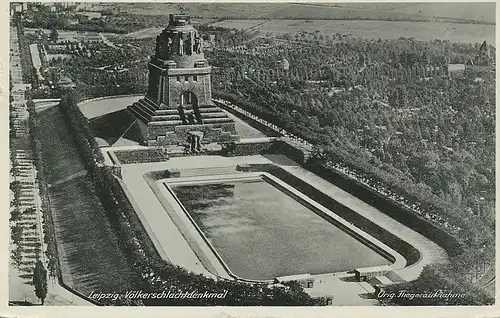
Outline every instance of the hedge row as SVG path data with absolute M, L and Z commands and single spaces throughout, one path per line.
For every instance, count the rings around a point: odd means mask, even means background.
M 89 123 L 87 119 L 80 110 L 77 104 L 76 98 L 71 93 L 62 98 L 59 107 L 65 121 L 70 128 L 77 148 L 82 158 L 87 169 L 90 170 L 94 169 L 97 164 L 102 164 L 104 160 L 103 156 L 98 146 Z
M 44 220 L 43 224 L 44 238 L 47 245 L 46 255 L 48 259 L 48 269 L 51 276 L 56 277 L 59 269 L 58 256 L 57 250 L 55 229 L 51 211 L 49 196 L 46 178 L 47 178 L 47 172 L 43 161 L 41 149 L 41 138 L 43 138 L 40 130 L 37 117 L 35 113 L 35 105 L 31 99 L 30 94 L 27 94 L 28 101 L 26 103 L 29 114 L 28 124 L 29 126 L 29 136 L 30 146 L 34 164 L 37 171 L 36 177 L 39 187 L 39 193 L 41 200 L 41 206 Z
M 169 158 L 166 150 L 154 148 L 152 149 L 137 150 L 133 150 L 113 151 L 118 160 L 123 164 L 141 163 L 166 161 Z

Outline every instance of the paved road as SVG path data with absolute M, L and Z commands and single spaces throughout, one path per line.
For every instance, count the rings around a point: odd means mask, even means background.
M 20 149 L 14 149 L 15 155 L 20 167 L 24 167 L 18 180 L 30 181 L 32 185 L 23 190 L 23 195 L 30 199 L 22 204 L 36 208 L 36 220 L 32 220 L 36 226 L 36 230 L 24 230 L 23 237 L 38 238 L 42 246 L 40 258 L 47 269 L 47 261 L 45 256 L 46 244 L 44 244 L 43 220 L 41 202 L 39 195 L 38 185 L 35 168 L 33 162 L 27 156 L 27 151 Z M 13 89 L 11 93 L 14 98 L 14 111 L 18 116 L 16 120 L 26 122 L 29 116 L 24 98 L 24 91 L 30 87 L 30 85 L 22 82 L 22 75 L 19 48 L 19 44 L 16 29 L 10 28 L 10 47 L 12 50 L 10 53 L 10 67 L 13 85 Z M 33 286 L 27 283 L 32 278 L 26 279 L 26 272 L 20 271 L 11 261 L 9 264 L 9 299 L 12 301 L 28 301 L 35 304 L 40 304 L 35 294 Z M 58 281 L 53 278 L 48 278 L 48 290 L 45 302 L 46 305 L 94 305 L 75 295 L 58 284 Z M 58 104 L 53 101 L 42 101 L 38 106 L 45 107 L 51 107 Z M 23 262 L 35 262 L 32 258 L 28 259 L 23 255 Z M 24 125 L 19 132 L 28 133 Z M 37 63 L 39 62 L 38 53 L 34 58 L 38 58 Z

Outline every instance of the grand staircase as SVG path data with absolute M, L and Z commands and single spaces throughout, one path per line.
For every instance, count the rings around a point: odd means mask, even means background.
M 158 125 L 173 126 L 186 124 L 186 121 L 182 117 L 178 109 L 159 109 L 159 106 L 148 98 L 143 98 L 127 108 L 133 115 L 145 124 Z M 209 124 L 228 123 L 233 121 L 229 116 L 219 108 L 212 105 L 202 105 L 198 107 L 201 123 L 198 124 Z
M 223 110 L 216 106 L 212 105 L 201 105 L 189 112 L 178 109 L 167 108 L 161 107 L 147 97 L 145 97 L 126 108 L 129 112 L 147 127 L 147 132 L 141 129 L 145 143 L 149 146 L 161 146 L 178 145 L 184 143 L 189 139 L 189 134 L 196 132 L 202 134 L 200 141 L 204 144 L 223 141 L 237 140 L 240 138 L 235 134 L 234 121 Z

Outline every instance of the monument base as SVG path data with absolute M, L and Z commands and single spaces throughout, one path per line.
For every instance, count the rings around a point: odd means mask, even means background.
M 183 145 L 190 141 L 191 136 L 195 131 L 202 136 L 199 141 L 200 144 L 216 143 L 227 143 L 239 140 L 239 136 L 236 134 L 234 121 L 224 112 L 219 108 L 213 105 L 202 105 L 198 107 L 200 115 L 200 123 L 193 124 L 183 121 L 178 109 L 162 109 L 148 98 L 144 98 L 135 103 L 127 108 L 138 120 L 144 144 L 148 146 L 158 146 Z

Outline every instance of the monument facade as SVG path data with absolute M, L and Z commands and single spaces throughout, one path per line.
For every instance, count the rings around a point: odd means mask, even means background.
M 148 91 L 145 97 L 127 108 L 138 119 L 144 143 L 149 146 L 160 146 L 187 145 L 192 151 L 200 151 L 203 144 L 231 142 L 240 139 L 236 134 L 234 121 L 224 112 L 213 104 L 211 93 L 211 69 L 203 53 L 203 39 L 196 29 L 191 25 L 189 16 L 181 14 L 175 15 L 171 14 L 169 24 L 157 37 L 155 52 L 149 63 L 149 82 Z

